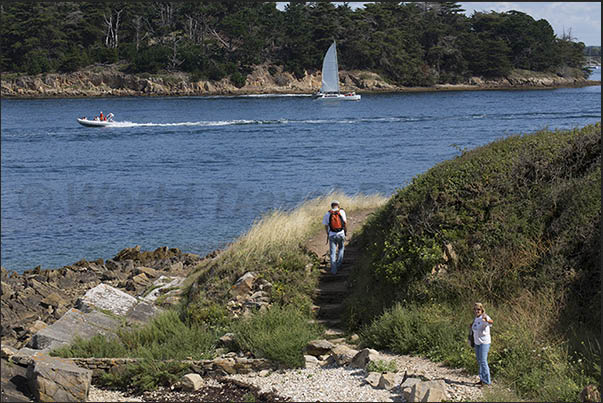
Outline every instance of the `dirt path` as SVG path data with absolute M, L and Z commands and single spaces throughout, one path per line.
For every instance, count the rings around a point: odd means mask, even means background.
M 343 311 L 343 302 L 350 292 L 347 281 L 356 258 L 362 253 L 352 240 L 354 235 L 361 227 L 375 209 L 358 211 L 348 214 L 349 229 L 352 236 L 348 236 L 345 245 L 345 252 L 342 267 L 335 276 L 330 273 L 330 265 L 326 240 L 326 234 L 322 231 L 307 242 L 307 247 L 321 257 L 321 273 L 315 294 L 314 300 L 317 322 L 324 324 L 327 329 L 325 336 L 330 339 L 341 337 L 345 335 L 341 321 L 341 315 Z M 400 374 L 406 372 L 420 375 L 430 380 L 443 379 L 447 385 L 447 391 L 451 400 L 470 400 L 481 399 L 482 391 L 475 383 L 479 378 L 474 374 L 469 374 L 465 370 L 449 368 L 440 364 L 418 356 L 399 355 L 384 351 L 380 353 L 387 359 L 395 361 Z M 399 401 L 400 397 L 392 390 L 391 400 Z M 289 391 L 281 390 L 285 396 L 289 395 Z M 381 397 L 374 396 L 375 400 Z
M 336 275 L 330 274 L 330 264 L 328 251 L 329 247 L 327 242 L 326 233 L 322 231 L 308 241 L 307 248 L 317 254 L 320 258 L 321 264 L 320 268 L 321 273 L 313 301 L 318 322 L 326 325 L 330 334 L 335 335 L 341 334 L 340 317 L 343 311 L 343 300 L 347 297 L 349 290 L 347 281 L 354 261 L 359 252 L 353 242 L 350 242 L 369 216 L 376 209 L 364 209 L 347 213 L 348 235 L 345 242 L 344 260 Z

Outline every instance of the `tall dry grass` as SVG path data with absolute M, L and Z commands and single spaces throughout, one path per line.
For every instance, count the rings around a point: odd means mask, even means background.
M 306 201 L 291 211 L 274 210 L 262 217 L 253 224 L 249 231 L 235 241 L 223 254 L 223 259 L 233 259 L 239 261 L 243 265 L 258 256 L 272 250 L 284 248 L 294 248 L 305 243 L 311 237 L 323 228 L 322 223 L 322 217 L 329 208 L 332 200 L 338 200 L 346 212 L 377 208 L 385 203 L 387 199 L 380 195 L 359 195 L 349 196 L 339 192 L 332 192 L 323 196 Z
M 315 286 L 317 269 L 309 273 L 304 269 L 311 263 L 315 263 L 304 247 L 308 240 L 322 230 L 322 217 L 329 208 L 332 200 L 338 200 L 341 206 L 349 213 L 362 210 L 375 209 L 385 204 L 387 198 L 381 194 L 367 195 L 362 194 L 350 195 L 340 192 L 330 192 L 320 197 L 304 201 L 291 210 L 273 210 L 256 220 L 248 231 L 239 237 L 212 261 L 203 262 L 188 278 L 186 284 L 189 303 L 223 299 L 228 289 L 237 278 L 248 271 L 252 271 L 274 283 L 273 295 L 280 303 L 309 303 L 309 295 Z

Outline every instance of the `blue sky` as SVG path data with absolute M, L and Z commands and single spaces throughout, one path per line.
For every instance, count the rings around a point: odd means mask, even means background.
M 494 11 L 501 12 L 515 10 L 523 12 L 531 16 L 535 19 L 546 19 L 551 25 L 558 37 L 565 33 L 571 32 L 572 37 L 588 46 L 601 46 L 601 2 L 459 2 L 467 15 L 471 15 L 475 11 Z M 354 8 L 361 6 L 366 2 L 349 2 L 350 6 Z M 283 9 L 286 3 L 282 2 L 278 4 L 279 9 Z

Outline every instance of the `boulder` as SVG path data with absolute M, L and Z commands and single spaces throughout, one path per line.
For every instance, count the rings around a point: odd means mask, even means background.
M 85 312 L 90 312 L 96 308 L 100 309 L 107 310 L 117 315 L 125 315 L 137 302 L 136 298 L 118 289 L 105 284 L 99 284 L 99 285 L 87 291 L 84 296 L 79 299 L 76 303 L 76 308 Z
M 369 372 L 365 379 L 365 381 L 373 387 L 375 388 L 378 387 L 380 380 L 382 374 L 378 372 Z
M 186 391 L 197 391 L 202 388 L 204 384 L 203 380 L 199 374 L 194 373 L 190 373 L 183 376 L 180 381 L 181 388 Z
M 0 348 L 0 352 L 1 358 L 5 359 L 10 360 L 12 356 L 14 356 L 18 351 L 17 349 L 11 346 L 7 345 L 1 345 Z
M 235 360 L 232 358 L 217 358 L 213 360 L 214 365 L 218 368 L 223 370 L 224 372 L 228 374 L 232 374 L 236 373 L 235 366 Z
M 138 274 L 144 274 L 148 277 L 154 278 L 160 276 L 160 273 L 156 270 L 148 267 L 140 266 L 135 269 L 135 273 Z
M 358 368 L 365 369 L 369 362 L 375 361 L 379 359 L 379 354 L 377 350 L 371 349 L 366 348 L 361 350 L 355 355 L 350 363 L 350 367 L 354 368 Z
M 230 348 L 236 346 L 235 335 L 234 333 L 227 333 L 222 336 L 219 339 L 220 344 L 226 347 Z
M 28 367 L 27 376 L 31 391 L 36 401 L 43 402 L 78 402 L 87 401 L 88 394 L 91 382 L 92 371 L 87 369 L 83 369 L 75 365 L 72 361 L 56 357 L 52 357 L 40 355 L 35 357 Z
M 304 362 L 305 360 L 304 367 L 307 368 L 311 368 L 318 367 L 319 365 L 319 361 L 315 356 L 311 355 L 304 355 Z
M 254 283 L 256 279 L 255 273 L 251 272 L 247 272 L 235 282 L 230 291 L 233 297 L 247 295 L 251 292 Z
M 381 389 L 391 390 L 392 389 L 396 386 L 396 384 L 395 380 L 396 374 L 392 372 L 387 372 L 382 374 L 381 373 L 377 387 Z
M 33 324 L 28 327 L 28 331 L 32 334 L 34 334 L 39 331 L 47 327 L 48 326 L 45 322 L 38 320 L 36 320 Z
M 336 345 L 331 351 L 331 355 L 335 358 L 337 365 L 342 366 L 348 365 L 351 362 L 358 352 L 358 351 L 348 347 L 344 345 Z
M 140 286 L 144 287 L 148 285 L 150 282 L 150 280 L 145 273 L 141 273 L 132 277 L 132 282 L 133 282 L 135 286 Z
M 305 349 L 305 353 L 311 355 L 318 356 L 329 353 L 331 349 L 335 347 L 333 344 L 326 340 L 312 340 L 306 345 Z
M 446 384 L 443 380 L 433 380 L 431 381 L 421 381 L 416 383 L 411 387 L 410 402 L 440 402 L 448 399 Z
M 91 337 L 97 334 L 109 334 L 119 327 L 120 321 L 117 319 L 97 311 L 86 313 L 73 308 L 69 310 L 57 321 L 34 334 L 26 346 L 39 350 L 43 350 L 52 349 L 70 343 L 77 334 L 84 338 Z
M 132 321 L 141 323 L 145 323 L 155 316 L 156 313 L 160 311 L 152 302 L 142 301 L 137 304 L 128 313 L 125 318 Z
M 403 397 L 404 397 L 405 401 L 412 401 L 410 400 L 411 398 L 412 388 L 416 383 L 421 382 L 421 379 L 417 378 L 407 378 L 401 383 L 400 388 Z
M 10 358 L 10 362 L 22 366 L 28 366 L 32 361 L 34 356 L 43 354 L 46 352 L 26 347 L 20 349 Z

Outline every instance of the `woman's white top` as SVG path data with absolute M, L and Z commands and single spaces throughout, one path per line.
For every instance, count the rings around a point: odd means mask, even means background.
M 481 315 L 475 318 L 472 325 L 472 329 L 474 334 L 474 342 L 476 345 L 483 344 L 491 344 L 490 328 L 492 325 L 487 322 L 483 319 Z M 491 319 L 486 313 L 486 317 L 489 321 Z

